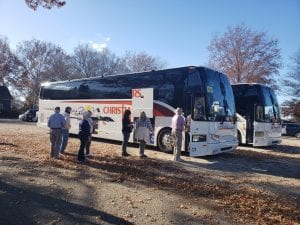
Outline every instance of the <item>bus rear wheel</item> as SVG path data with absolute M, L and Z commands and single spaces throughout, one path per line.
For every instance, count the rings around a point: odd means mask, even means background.
M 166 152 L 172 152 L 173 150 L 173 142 L 171 133 L 171 129 L 165 129 L 161 131 L 158 136 L 158 147 L 161 151 Z

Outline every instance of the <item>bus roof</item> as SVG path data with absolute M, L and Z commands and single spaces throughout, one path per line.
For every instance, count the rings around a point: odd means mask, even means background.
M 141 72 L 134 72 L 130 73 L 118 74 L 103 76 L 92 77 L 86 78 L 82 78 L 67 80 L 62 81 L 44 82 L 41 85 L 41 86 L 45 86 L 46 85 L 58 83 L 58 84 L 66 82 L 75 81 L 91 80 L 100 79 L 108 77 L 112 77 L 128 75 L 138 74 L 142 74 L 154 72 L 159 72 L 163 71 L 166 72 L 170 71 L 179 70 L 194 69 L 199 68 L 213 70 L 211 69 L 206 67 L 200 66 L 185 66 L 187 67 L 169 68 L 167 69 L 153 70 Z
M 261 86 L 270 87 L 264 84 L 256 83 L 238 83 L 236 84 L 232 84 L 232 86 L 244 85 L 253 86 Z

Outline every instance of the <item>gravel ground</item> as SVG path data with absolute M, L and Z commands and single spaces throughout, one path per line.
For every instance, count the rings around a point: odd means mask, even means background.
M 0 120 L 0 224 L 138 224 L 159 224 L 163 225 L 180 224 L 300 224 L 300 143 L 299 139 L 284 137 L 282 145 L 265 148 L 252 148 L 248 146 L 239 147 L 235 152 L 212 156 L 193 158 L 183 156 L 184 162 L 176 163 L 172 161 L 172 155 L 159 152 L 152 148 L 148 148 L 146 152 L 148 159 L 139 159 L 137 146 L 133 145 L 129 147 L 130 157 L 120 158 L 120 143 L 101 140 L 93 141 L 92 150 L 93 157 L 83 164 L 76 164 L 76 155 L 80 141 L 76 138 L 71 138 L 68 146 L 66 155 L 61 156 L 60 160 L 52 161 L 49 157 L 49 130 L 38 128 L 32 123 L 25 123 L 14 120 Z

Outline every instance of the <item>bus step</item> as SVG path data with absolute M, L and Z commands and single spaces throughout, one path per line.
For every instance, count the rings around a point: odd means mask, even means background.
M 221 148 L 221 151 L 225 151 L 231 149 L 233 147 L 224 147 L 226 148 Z

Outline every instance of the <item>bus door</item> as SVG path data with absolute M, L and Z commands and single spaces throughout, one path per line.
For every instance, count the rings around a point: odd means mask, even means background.
M 187 153 L 189 151 L 190 137 L 190 131 L 191 119 L 192 105 L 192 101 L 193 97 L 192 93 L 187 92 L 186 91 L 184 95 L 183 108 L 183 112 L 186 120 L 186 124 L 185 135 L 183 136 L 184 142 L 184 149 Z
M 153 88 L 144 88 L 142 89 L 132 89 L 132 113 L 133 117 L 139 117 L 141 112 L 144 111 L 146 114 L 148 118 L 153 118 Z
M 252 107 L 249 107 L 249 113 L 247 115 L 246 120 L 247 118 L 246 133 L 246 139 L 248 144 L 253 144 L 255 140 L 255 117 L 256 107 L 257 107 L 255 103 L 252 109 Z
M 210 124 L 205 120 L 206 115 L 205 108 L 205 100 L 204 96 L 198 95 L 194 95 L 192 101 L 192 113 L 190 131 L 190 137 L 189 152 L 190 156 L 196 156 L 201 155 L 208 150 L 207 143 L 207 134 L 209 129 L 208 125 Z
M 152 125 L 153 129 L 154 128 L 153 111 L 153 88 L 144 88 L 142 89 L 132 89 L 132 116 L 134 117 L 134 121 L 135 120 L 139 117 L 141 112 L 143 111 L 145 112 L 147 117 L 150 118 Z M 155 142 L 153 134 L 150 138 L 150 143 L 152 144 L 156 143 Z M 134 138 L 135 137 L 135 133 L 133 133 L 132 137 L 133 137 L 133 141 L 137 141 Z

